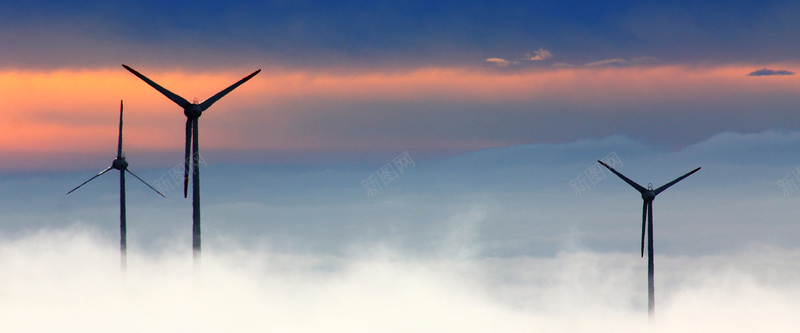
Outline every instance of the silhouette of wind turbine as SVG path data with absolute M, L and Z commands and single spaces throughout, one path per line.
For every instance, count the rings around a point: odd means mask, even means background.
M 193 208 L 193 256 L 196 269 L 200 259 L 201 243 L 200 214 L 200 193 L 199 168 L 198 119 L 202 114 L 206 110 L 214 103 L 236 88 L 256 75 L 262 70 L 259 69 L 199 104 L 195 103 L 190 103 L 185 99 L 164 88 L 135 70 L 123 64 L 122 66 L 184 109 L 184 113 L 187 117 L 186 126 L 185 158 L 184 161 L 185 170 L 184 177 L 184 196 L 187 197 L 190 162 L 192 166 Z
M 87 183 L 112 169 L 116 169 L 120 171 L 120 237 L 121 265 L 121 269 L 124 273 L 127 268 L 127 246 L 126 213 L 126 204 L 125 173 L 126 171 L 163 197 L 165 196 L 128 169 L 128 163 L 125 158 L 122 149 L 123 106 L 122 100 L 120 106 L 120 114 L 119 135 L 117 156 L 109 167 L 87 180 L 68 192 L 67 195 L 73 192 Z
M 648 313 L 651 319 L 654 315 L 654 258 L 653 235 L 653 220 L 652 203 L 656 196 L 668 188 L 701 169 L 701 166 L 656 189 L 652 189 L 652 183 L 645 188 L 621 174 L 611 167 L 602 161 L 597 161 L 607 168 L 613 173 L 640 192 L 643 200 L 643 215 L 641 245 L 641 255 L 643 258 L 644 250 L 645 229 L 647 230 L 648 250 Z

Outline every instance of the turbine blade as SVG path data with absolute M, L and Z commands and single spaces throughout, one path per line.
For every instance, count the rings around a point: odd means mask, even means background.
M 607 168 L 613 173 L 615 174 L 638 191 L 641 193 L 646 191 L 648 190 L 618 172 L 614 169 L 603 162 L 598 160 L 599 163 Z
M 646 221 L 648 209 L 648 203 L 647 201 L 643 201 L 643 209 L 642 224 L 641 245 L 641 257 L 643 257 L 645 242 L 645 235 Z
M 73 192 L 82 186 L 94 179 L 105 173 L 113 168 L 113 166 L 110 166 L 102 171 L 96 175 L 87 180 L 68 192 L 67 191 L 67 195 Z
M 146 182 L 141 178 L 128 169 L 125 170 L 127 171 L 136 178 L 146 185 L 160 195 L 165 198 L 164 194 L 163 194 L 156 189 L 152 186 Z
M 141 79 L 171 100 L 180 106 L 185 109 L 191 105 L 187 100 L 179 96 L 164 88 L 135 70 L 123 64 L 122 66 L 135 75 Z
M 229 87 L 223 90 L 211 97 L 204 101 L 200 105 L 200 111 L 204 111 L 210 107 L 214 103 L 233 90 L 259 73 L 261 71 L 260 69 L 256 71 L 240 80 Z
M 123 139 L 122 138 L 123 118 L 123 102 L 121 99 L 120 106 L 120 118 L 119 129 L 118 150 L 117 157 L 118 159 L 122 157 L 122 143 Z
M 190 163 L 191 150 L 192 132 L 192 119 L 187 117 L 186 128 L 185 155 L 184 164 L 185 168 L 184 169 L 184 197 L 187 197 L 188 190 L 188 186 Z
M 701 167 L 699 167 L 678 178 L 654 190 L 654 194 L 657 195 L 678 182 L 689 176 L 697 171 L 701 169 Z

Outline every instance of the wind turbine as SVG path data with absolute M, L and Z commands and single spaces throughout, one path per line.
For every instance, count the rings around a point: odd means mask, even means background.
M 122 149 L 123 106 L 122 100 L 120 106 L 120 114 L 119 135 L 117 156 L 113 161 L 111 166 L 105 169 L 68 192 L 67 195 L 73 192 L 87 183 L 112 169 L 116 169 L 120 171 L 120 240 L 121 262 L 121 269 L 124 273 L 127 268 L 127 255 L 126 204 L 125 173 L 126 171 L 163 197 L 165 196 L 128 169 L 128 163 L 125 158 Z
M 201 247 L 200 210 L 200 193 L 199 168 L 198 164 L 199 156 L 198 131 L 198 119 L 211 105 L 230 92 L 259 73 L 260 69 L 247 76 L 199 104 L 196 101 L 192 103 L 164 88 L 135 70 L 123 64 L 122 66 L 181 107 L 187 117 L 186 126 L 185 158 L 184 161 L 185 170 L 184 177 L 184 196 L 187 197 L 190 162 L 192 166 L 193 202 L 193 256 L 196 268 L 199 263 Z
M 701 166 L 656 189 L 652 189 L 652 184 L 648 184 L 648 188 L 645 188 L 621 174 L 605 163 L 598 160 L 598 162 L 607 168 L 613 173 L 640 192 L 643 200 L 643 215 L 641 245 L 641 255 L 643 258 L 644 250 L 645 229 L 647 230 L 648 250 L 648 313 L 651 320 L 654 315 L 654 259 L 653 236 L 653 220 L 652 203 L 656 196 L 668 188 L 701 169 Z

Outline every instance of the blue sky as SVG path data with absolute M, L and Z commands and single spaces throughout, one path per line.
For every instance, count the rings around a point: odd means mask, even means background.
M 556 54 L 560 62 L 583 63 L 612 58 L 657 57 L 670 63 L 775 62 L 794 60 L 797 5 L 786 1 L 742 2 L 697 2 L 675 1 L 653 4 L 625 1 L 600 3 L 589 1 L 568 2 L 478 1 L 397 2 L 393 1 L 352 1 L 332 3 L 321 1 L 217 2 L 213 1 L 160 3 L 154 2 L 59 2 L 40 1 L 21 4 L 3 4 L 3 44 L 13 46 L 3 61 L 4 66 L 36 68 L 109 66 L 117 63 L 113 57 L 126 57 L 139 63 L 145 61 L 165 67 L 203 68 L 209 66 L 235 66 L 240 63 L 277 63 L 281 66 L 323 68 L 333 65 L 351 67 L 401 67 L 469 65 L 490 57 L 516 58 L 541 47 Z
M 124 321 L 131 331 L 162 330 L 218 331 L 221 326 L 243 330 L 375 332 L 387 327 L 400 331 L 489 332 L 603 330 L 691 331 L 701 319 L 722 330 L 757 328 L 789 332 L 798 326 L 796 296 L 800 294 L 796 217 L 800 194 L 800 137 L 797 22 L 800 6 L 790 2 L 568 2 L 464 1 L 86 2 L 0 3 L 0 100 L 6 108 L 0 114 L 0 267 L 0 309 L 11 327 L 20 327 L 43 314 L 57 319 L 27 326 L 36 331 L 73 330 L 106 331 Z M 183 198 L 170 172 L 183 161 L 183 115 L 178 107 L 122 68 L 123 62 L 189 100 L 206 98 L 258 68 L 262 72 L 214 105 L 198 120 L 201 132 L 204 266 L 203 281 L 192 280 L 190 247 L 191 201 Z M 611 153 L 622 161 L 619 170 L 637 182 L 658 186 L 699 166 L 703 169 L 660 195 L 654 203 L 658 323 L 649 327 L 645 319 L 646 261 L 639 257 L 641 196 L 612 174 L 586 184 L 586 172 Z M 66 197 L 65 192 L 109 165 L 115 156 L 119 99 L 125 101 L 125 151 L 132 170 L 167 194 L 165 200 L 128 176 L 129 273 L 125 287 L 118 286 L 118 183 L 115 172 L 99 178 Z M 365 185 L 404 154 L 415 163 L 371 193 Z M 102 319 L 85 316 L 102 308 Z

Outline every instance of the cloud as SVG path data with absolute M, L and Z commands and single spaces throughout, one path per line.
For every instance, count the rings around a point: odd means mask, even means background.
M 646 310 L 646 262 L 633 253 L 597 253 L 580 251 L 544 257 L 530 256 L 478 259 L 439 258 L 430 260 L 398 256 L 390 246 L 361 247 L 362 253 L 346 256 L 281 253 L 264 248 L 251 250 L 237 249 L 204 252 L 202 275 L 193 275 L 189 250 L 146 255 L 130 251 L 127 277 L 120 281 L 118 250 L 113 242 L 103 240 L 91 231 L 78 229 L 62 231 L 47 230 L 14 239 L 3 237 L 0 247 L 3 326 L 8 331 L 43 332 L 66 331 L 97 332 L 173 332 L 266 331 L 287 332 L 498 332 L 544 331 L 549 332 L 602 331 L 625 332 L 708 332 L 708 326 L 724 332 L 752 331 L 793 332 L 799 324 L 797 296 L 800 252 L 781 248 L 754 249 L 746 253 L 714 256 L 656 256 L 656 322 L 648 322 Z
M 533 54 L 529 53 L 526 54 L 524 60 L 533 61 L 540 61 L 550 59 L 554 57 L 551 52 L 542 48 L 538 50 L 533 51 Z M 499 67 L 507 67 L 517 65 L 519 65 L 521 60 L 508 60 L 500 58 L 490 58 L 485 60 L 494 64 Z
M 565 144 L 533 144 L 483 150 L 453 157 L 426 158 L 423 154 L 409 151 L 416 165 L 369 197 L 360 182 L 391 161 L 397 153 L 371 163 L 359 157 L 359 166 L 343 166 L 333 162 L 298 170 L 269 166 L 235 167 L 209 152 L 202 170 L 207 203 L 204 213 L 204 243 L 210 248 L 221 248 L 216 234 L 234 238 L 247 247 L 268 240 L 280 251 L 338 254 L 355 244 L 392 243 L 396 251 L 422 256 L 471 258 L 488 256 L 551 255 L 567 248 L 612 251 L 624 251 L 635 245 L 636 235 L 629 234 L 638 218 L 637 199 L 626 184 L 608 174 L 579 195 L 570 183 L 575 179 L 586 181 L 586 170 L 613 151 L 624 164 L 619 170 L 639 183 L 661 185 L 701 165 L 703 169 L 659 198 L 656 218 L 664 223 L 658 238 L 660 255 L 694 255 L 735 251 L 757 241 L 792 247 L 800 226 L 791 223 L 797 208 L 792 204 L 800 192 L 788 193 L 777 183 L 800 165 L 800 158 L 787 153 L 800 144 L 800 132 L 783 133 L 771 131 L 757 134 L 724 134 L 674 153 L 622 136 L 582 140 Z M 118 220 L 118 185 L 113 177 L 102 177 L 67 197 L 63 194 L 108 164 L 105 159 L 86 172 L 63 173 L 53 178 L 32 177 L 0 181 L 0 193 L 17 193 L 1 198 L 0 211 L 16 212 L 5 216 L 2 230 L 33 229 L 65 222 L 88 221 L 104 227 L 111 240 L 119 237 L 112 222 Z M 174 189 L 166 191 L 167 199 L 154 195 L 141 184 L 128 184 L 128 204 L 129 218 L 129 239 L 167 244 L 173 235 L 185 235 L 186 202 L 179 193 L 180 181 L 168 176 L 183 152 L 174 152 L 167 168 L 136 171 L 144 180 L 166 179 Z M 761 221 L 758 228 L 748 229 L 754 221 Z M 54 210 L 42 210 L 38 207 L 62 207 Z M 24 194 L 13 191 L 25 187 Z
M 641 57 L 634 57 L 630 60 L 619 58 L 609 59 L 590 62 L 583 65 L 582 67 L 589 68 L 595 68 L 612 67 L 621 68 L 635 66 L 650 66 L 659 64 L 663 62 L 660 58 L 648 56 Z M 567 63 L 557 63 L 550 66 L 553 68 L 576 68 L 582 66 L 577 66 Z
M 526 54 L 526 59 L 532 61 L 536 61 L 545 60 L 553 58 L 553 56 L 551 52 L 542 48 L 538 50 L 533 51 L 534 55 L 529 54 L 531 53 Z
M 601 137 L 620 134 L 677 148 L 692 144 L 727 130 L 753 134 L 769 128 L 800 128 L 800 119 L 792 117 L 791 82 L 775 79 L 768 87 L 742 75 L 754 69 L 753 64 L 724 67 L 657 66 L 548 68 L 541 62 L 525 62 L 518 67 L 537 67 L 507 75 L 515 67 L 495 68 L 510 61 L 496 57 L 498 62 L 486 61 L 485 66 L 496 70 L 455 67 L 435 67 L 406 71 L 376 70 L 318 72 L 265 68 L 264 72 L 222 99 L 204 116 L 205 152 L 220 151 L 243 160 L 269 160 L 283 153 L 301 156 L 324 155 L 338 161 L 349 159 L 357 152 L 419 149 L 434 152 L 471 150 L 536 142 L 569 142 L 590 136 Z M 0 170 L 91 167 L 106 163 L 109 143 L 116 141 L 118 100 L 109 100 L 109 96 L 126 99 L 126 149 L 134 166 L 157 165 L 157 160 L 174 152 L 181 156 L 183 114 L 173 103 L 117 65 L 99 71 L 0 72 L 0 84 L 7 88 L 0 100 L 6 109 L 0 117 Z M 182 97 L 205 99 L 252 71 L 253 67 L 207 72 L 164 71 L 135 67 Z M 762 104 L 767 112 L 752 113 L 752 103 Z M 652 124 L 661 124 L 663 130 L 651 131 Z M 721 110 L 725 110 L 725 122 L 718 122 Z M 20 96 L 49 96 L 45 98 L 14 98 Z M 63 163 L 48 163 L 55 158 Z
M 762 69 L 751 72 L 746 76 L 778 76 L 793 75 L 796 73 L 786 70 L 775 70 L 764 68 L 762 68 Z
M 514 64 L 517 64 L 517 62 L 513 62 L 500 58 L 490 58 L 485 61 L 496 65 L 499 67 L 507 67 Z
M 763 320 L 769 331 L 791 331 L 797 320 L 800 264 L 795 223 L 797 194 L 785 198 L 774 181 L 797 166 L 788 152 L 800 142 L 800 135 L 769 132 L 758 135 L 721 135 L 695 148 L 671 152 L 620 136 L 561 144 L 537 144 L 486 150 L 449 158 L 426 159 L 413 154 L 416 166 L 368 198 L 358 182 L 384 163 L 363 167 L 328 165 L 317 168 L 269 167 L 245 168 L 213 163 L 204 169 L 205 191 L 203 275 L 198 288 L 192 275 L 187 202 L 179 195 L 164 200 L 148 194 L 142 185 L 129 187 L 129 276 L 121 288 L 118 273 L 117 187 L 113 177 L 104 177 L 89 190 L 67 197 L 52 188 L 67 189 L 84 179 L 83 174 L 65 173 L 57 177 L 5 177 L 0 193 L 14 193 L 0 200 L 0 211 L 7 211 L 0 236 L 0 285 L 4 288 L 0 308 L 10 319 L 3 324 L 11 331 L 108 331 L 118 317 L 130 331 L 142 331 L 145 324 L 165 330 L 219 331 L 224 324 L 234 331 L 343 331 L 425 331 L 433 327 L 438 332 L 518 332 L 533 327 L 543 331 L 641 331 L 646 325 L 646 261 L 638 256 L 640 197 L 626 184 L 608 173 L 578 198 L 567 183 L 613 150 L 623 163 L 619 170 L 639 183 L 662 184 L 699 165 L 704 169 L 660 196 L 656 209 L 657 232 L 656 281 L 657 312 L 656 331 L 694 332 L 698 316 L 708 315 L 708 324 L 727 331 Z M 99 232 L 76 222 L 74 229 L 31 231 L 9 238 L 11 223 L 28 227 L 40 220 L 62 227 L 79 218 L 98 226 Z M 777 169 L 774 160 L 754 151 L 783 158 Z M 31 321 L 36 315 L 53 318 L 49 321 Z M 168 247 L 146 244 L 154 239 Z M 176 206 L 165 211 L 162 201 Z M 753 244 L 773 244 L 774 249 Z M 757 299 L 761 308 L 751 309 Z
M 588 63 L 583 66 L 591 68 L 596 67 L 627 67 L 631 66 L 631 62 L 627 60 L 619 58 L 611 59 L 597 61 Z

